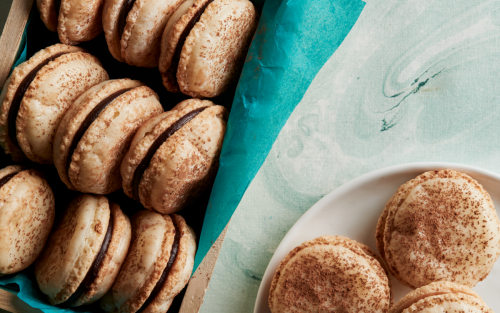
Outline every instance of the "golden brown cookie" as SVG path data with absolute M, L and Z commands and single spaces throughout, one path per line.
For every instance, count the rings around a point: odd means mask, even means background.
M 22 166 L 8 166 L 0 170 L 0 276 L 19 272 L 32 264 L 41 252 L 49 235 L 54 221 L 55 211 L 55 203 L 52 191 L 42 174 L 35 170 L 25 170 Z
M 175 106 L 172 110 L 159 115 L 146 122 L 137 132 L 123 161 L 121 167 L 124 191 L 130 197 L 139 201 L 147 208 L 166 214 L 181 210 L 203 192 L 210 184 L 215 176 L 218 166 L 218 161 L 226 128 L 227 110 L 223 107 L 206 100 L 191 99 L 182 102 Z
M 472 287 L 488 275 L 500 254 L 500 224 L 492 201 L 489 195 L 480 184 L 468 175 L 451 170 L 428 171 L 401 186 L 393 197 L 388 202 L 378 223 L 376 235 L 378 249 L 388 265 L 389 271 L 402 283 L 414 289 L 436 281 L 451 281 Z
M 54 162 L 61 179 L 69 188 L 83 192 L 98 194 L 107 194 L 120 189 L 122 182 L 120 171 L 120 165 L 136 131 L 143 123 L 163 110 L 156 93 L 138 81 L 127 79 L 120 79 L 106 81 L 89 89 L 78 98 L 64 116 L 55 136 L 54 143 Z
M 281 263 L 273 278 L 269 296 L 269 306 L 272 313 L 291 312 L 388 312 L 393 300 L 389 279 L 386 272 L 371 250 L 366 246 L 348 238 L 340 236 L 322 236 L 304 243 L 292 250 Z
M 128 255 L 111 290 L 101 301 L 101 307 L 107 312 L 127 312 L 162 313 L 168 310 L 174 298 L 187 284 L 193 268 L 196 245 L 194 232 L 185 222 L 183 218 L 177 215 L 163 215 L 143 209 L 132 217 L 133 229 L 132 241 Z
M 131 226 L 128 217 L 124 215 L 117 204 L 110 203 L 105 196 L 81 195 L 71 202 L 55 231 L 50 237 L 46 247 L 35 266 L 35 276 L 41 291 L 47 295 L 50 303 L 77 306 L 94 302 L 103 296 L 111 287 L 127 254 L 131 237 Z

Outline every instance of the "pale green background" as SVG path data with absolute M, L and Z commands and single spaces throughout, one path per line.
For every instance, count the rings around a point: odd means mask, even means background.
M 256 296 L 264 271 L 276 248 L 288 230 L 305 211 L 326 194 L 354 178 L 373 170 L 401 163 L 424 161 L 439 161 L 469 164 L 500 173 L 500 36 L 500 3 L 496 1 L 438 0 L 369 0 L 354 28 L 340 47 L 320 71 L 282 130 L 264 164 L 247 190 L 232 219 L 202 307 L 201 312 L 252 312 Z

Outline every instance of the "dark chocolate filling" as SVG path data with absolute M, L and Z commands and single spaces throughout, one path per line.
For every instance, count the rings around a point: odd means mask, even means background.
M 178 130 L 204 110 L 208 107 L 201 107 L 190 112 L 183 116 L 163 132 L 153 143 L 147 152 L 145 156 L 141 162 L 137 167 L 134 172 L 132 183 L 133 198 L 140 202 L 139 195 L 139 185 L 143 175 L 145 171 L 148 167 L 154 155 L 160 146 L 171 136 Z
M 119 96 L 134 88 L 127 88 L 118 91 L 108 96 L 96 105 L 92 110 L 86 117 L 75 134 L 68 152 L 68 156 L 66 162 L 66 166 L 68 172 L 69 170 L 73 154 L 78 144 L 82 138 L 86 131 L 104 109 Z
M 40 69 L 51 61 L 62 55 L 68 53 L 66 52 L 56 54 L 46 59 L 28 73 L 21 82 L 18 87 L 15 93 L 9 110 L 8 117 L 8 127 L 9 137 L 11 141 L 15 146 L 20 147 L 16 135 L 16 120 L 20 105 L 26 91 Z
M 111 212 L 108 227 L 102 244 L 100 250 L 85 277 L 77 289 L 62 305 L 64 306 L 69 305 L 76 301 L 80 296 L 88 291 L 92 283 L 96 278 L 101 267 L 103 261 L 105 257 L 111 241 L 113 230 L 113 220 Z
M 119 15 L 118 18 L 118 25 L 119 37 L 121 38 L 122 36 L 127 22 L 126 21 L 127 17 L 135 2 L 135 0 L 125 0 L 120 9 Z
M 175 78 L 177 71 L 178 66 L 180 59 L 182 49 L 189 34 L 196 24 L 200 19 L 202 15 L 210 3 L 211 3 L 215 0 L 209 0 L 200 8 L 188 23 L 186 27 L 183 31 L 176 46 L 173 58 L 172 59 L 171 65 L 168 71 L 172 73 Z
M 16 175 L 20 172 L 15 172 L 10 174 L 9 174 L 5 176 L 0 179 L 0 188 L 2 187 L 8 182 Z
M 173 218 L 172 220 L 174 225 L 175 233 L 174 240 L 171 251 L 169 259 L 167 265 L 162 274 L 151 293 L 147 299 L 136 313 L 140 313 L 149 306 L 160 292 L 165 282 L 168 277 L 170 270 L 176 258 L 178 251 L 179 247 L 179 243 L 181 236 L 177 226 Z

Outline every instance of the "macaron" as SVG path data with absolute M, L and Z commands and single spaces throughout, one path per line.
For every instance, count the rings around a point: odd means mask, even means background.
M 162 313 L 167 312 L 174 298 L 184 287 L 188 282 L 193 269 L 196 247 L 195 234 L 180 215 L 163 215 L 143 209 L 132 217 L 132 242 L 127 257 L 111 290 L 101 301 L 101 306 L 106 312 L 137 313 L 141 312 L 156 313 Z
M 256 10 L 251 2 L 247 0 L 188 0 L 186 4 L 181 5 L 172 16 L 166 26 L 162 36 L 159 69 L 163 79 L 163 84 L 170 92 L 180 92 L 197 98 L 208 97 L 214 97 L 221 94 L 231 83 L 237 80 L 258 21 Z
M 486 278 L 500 254 L 500 223 L 492 200 L 486 190 L 475 180 L 468 175 L 451 170 L 438 170 L 424 173 L 402 185 L 388 202 L 378 222 L 376 232 L 377 248 L 387 263 L 389 271 L 403 284 L 415 289 L 436 281 L 449 281 L 472 287 L 478 282 Z
M 121 165 L 121 173 L 123 180 L 123 187 L 125 194 L 141 202 L 145 208 L 153 210 L 163 214 L 169 214 L 180 210 L 189 204 L 209 186 L 214 178 L 218 167 L 218 162 L 226 127 L 227 111 L 224 107 L 216 105 L 207 100 L 190 99 L 182 102 L 177 105 L 170 111 L 157 115 L 142 125 L 134 137 Z
M 138 81 L 127 79 L 118 79 L 102 82 L 89 89 L 78 98 L 63 117 L 54 139 L 54 163 L 61 179 L 69 189 L 78 190 L 85 193 L 106 194 L 113 192 L 121 188 L 122 182 L 120 171 L 120 164 L 136 132 L 141 125 L 152 117 L 164 111 L 155 92 Z
M 7 154 L 12 154 L 14 161 L 22 161 L 25 157 L 37 163 L 48 164 L 53 164 L 53 142 L 56 130 L 66 110 L 78 96 L 91 87 L 109 78 L 106 72 L 97 58 L 87 53 L 82 48 L 65 45 L 57 44 L 39 51 L 28 60 L 15 68 L 5 84 L 0 97 L 1 108 L 0 113 L 0 144 Z
M 134 66 L 151 68 L 158 66 L 158 60 L 160 53 L 160 43 L 162 34 L 166 24 L 174 10 L 185 0 L 164 0 L 160 1 L 152 0 L 105 0 L 103 15 L 103 26 L 105 35 L 109 50 L 115 59 L 129 64 Z
M 71 45 L 75 45 L 82 42 L 91 40 L 102 32 L 102 18 L 103 0 L 36 0 L 41 19 L 49 30 L 54 32 L 57 31 L 61 43 Z
M 390 313 L 413 313 L 436 312 L 459 313 L 463 312 L 474 313 L 494 313 L 483 301 L 480 296 L 468 287 L 450 282 L 434 282 L 428 285 L 419 288 L 409 293 L 391 308 Z
M 41 173 L 35 170 L 28 169 L 16 165 L 6 167 L 0 170 L 0 276 L 19 272 L 32 264 L 41 252 L 45 244 L 53 225 L 55 213 L 55 204 L 53 192 Z
M 89 195 L 80 195 L 71 202 L 65 212 L 61 221 L 49 238 L 47 245 L 42 254 L 35 264 L 35 276 L 40 290 L 47 295 L 49 302 L 54 305 L 61 304 L 65 306 L 78 306 L 95 302 L 103 296 L 111 287 L 125 259 L 130 243 L 132 231 L 130 221 L 117 204 L 109 202 L 105 196 Z
M 269 307 L 272 313 L 296 312 L 388 312 L 393 303 L 393 297 L 390 282 L 382 262 L 370 248 L 358 242 L 342 236 L 323 236 L 305 242 L 292 250 L 280 264 L 273 278 L 269 295 Z

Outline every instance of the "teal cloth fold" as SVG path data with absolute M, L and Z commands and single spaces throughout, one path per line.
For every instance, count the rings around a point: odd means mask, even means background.
M 230 219 L 237 207 L 245 191 L 264 161 L 281 129 L 318 72 L 343 41 L 357 20 L 365 4 L 359 0 L 275 0 L 265 2 L 259 25 L 242 72 L 230 115 L 225 139 L 220 158 L 220 167 L 211 196 L 205 218 L 195 263 L 197 268 Z

